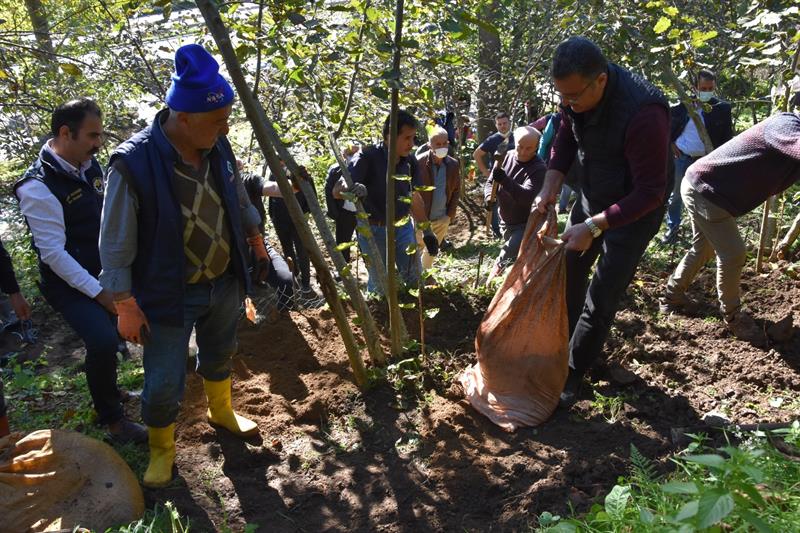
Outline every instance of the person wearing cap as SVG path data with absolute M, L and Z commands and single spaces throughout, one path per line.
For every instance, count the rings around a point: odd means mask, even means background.
M 110 438 L 118 443 L 143 442 L 148 438 L 144 427 L 127 419 L 124 414 L 121 393 L 117 385 L 117 354 L 120 349 L 120 339 L 116 328 L 115 309 L 111 292 L 103 288 L 97 278 L 101 269 L 98 246 L 103 190 L 102 169 L 95 157 L 103 143 L 102 111 L 94 101 L 88 98 L 80 98 L 58 105 L 51 116 L 51 138 L 43 144 L 38 157 L 13 187 L 31 236 L 31 242 L 38 258 L 41 294 L 52 308 L 59 313 L 84 343 L 86 352 L 84 363 L 87 383 L 99 424 L 107 427 Z
M 176 50 L 175 69 L 166 98 L 167 109 L 160 111 L 150 125 L 117 147 L 110 158 L 100 240 L 102 271 L 99 279 L 104 287 L 113 292 L 122 337 L 143 345 L 144 387 L 142 395 L 142 417 L 148 428 L 150 459 L 142 484 L 149 487 L 165 486 L 171 481 L 175 454 L 175 422 L 185 386 L 186 356 L 190 335 L 195 328 L 198 347 L 196 372 L 202 376 L 207 400 L 209 422 L 242 437 L 258 434 L 256 423 L 233 412 L 231 393 L 231 358 L 237 350 L 236 329 L 244 294 L 250 290 L 248 271 L 248 245 L 260 259 L 268 257 L 258 227 L 258 214 L 239 189 L 241 180 L 227 135 L 234 93 L 227 81 L 219 74 L 219 65 L 203 47 L 192 43 Z
M 412 211 L 417 227 L 416 233 L 418 249 L 422 250 L 421 262 L 423 270 L 430 269 L 438 252 L 439 246 L 446 236 L 451 222 L 455 217 L 460 195 L 460 171 L 458 161 L 448 154 L 449 142 L 447 129 L 437 126 L 432 129 L 429 140 L 430 150 L 417 156 L 417 182 L 424 189 L 414 191 L 412 199 Z M 432 186 L 433 190 L 423 190 Z

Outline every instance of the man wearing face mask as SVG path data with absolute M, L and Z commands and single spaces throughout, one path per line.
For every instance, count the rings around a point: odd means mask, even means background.
M 355 204 L 341 195 L 347 189 L 340 166 L 337 162 L 329 167 L 324 189 L 327 210 L 327 214 L 335 223 L 335 236 L 337 245 L 347 242 L 352 242 L 355 229 L 357 225 L 356 214 L 357 210 Z M 348 164 L 352 161 L 354 155 L 359 151 L 360 147 L 355 144 L 351 144 L 342 150 L 342 156 Z M 350 263 L 350 248 L 345 248 L 341 252 L 346 262 Z M 353 192 L 363 197 L 366 193 L 366 188 L 362 186 L 356 188 Z
M 473 156 L 476 166 L 483 177 L 488 180 L 490 173 L 492 163 L 492 159 L 499 146 L 506 140 L 508 141 L 508 150 L 514 149 L 515 141 L 511 128 L 511 123 L 509 115 L 505 112 L 499 112 L 495 117 L 496 132 L 485 139 L 474 152 Z M 493 207 L 492 226 L 492 230 L 496 238 L 501 238 L 501 232 L 499 226 L 498 206 L 496 202 Z
M 675 159 L 675 183 L 667 211 L 667 230 L 661 240 L 662 244 L 676 243 L 683 205 L 680 190 L 683 177 L 690 164 L 706 154 L 706 149 L 694 122 L 690 117 L 685 105 L 682 102 L 671 108 L 671 130 L 672 152 Z M 699 70 L 696 87 L 697 97 L 696 110 L 701 117 L 711 140 L 713 147 L 717 148 L 732 138 L 732 122 L 731 107 L 729 103 L 715 97 L 716 77 L 714 73 L 708 70 Z
M 431 191 L 417 191 L 413 192 L 412 212 L 418 228 L 416 233 L 418 246 L 422 251 L 422 267 L 425 271 L 432 266 L 434 256 L 438 254 L 439 246 L 446 236 L 450 223 L 454 219 L 460 195 L 460 174 L 458 161 L 448 155 L 449 144 L 448 133 L 444 128 L 437 126 L 431 132 L 429 139 L 430 150 L 417 157 L 417 170 L 418 186 L 435 188 Z
M 43 296 L 83 340 L 86 348 L 85 367 L 87 382 L 99 423 L 108 426 L 110 437 L 119 442 L 144 442 L 147 436 L 144 427 L 125 418 L 116 379 L 117 355 L 120 341 L 116 325 L 116 311 L 110 291 L 104 289 L 98 280 L 101 268 L 98 245 L 104 189 L 102 170 L 95 157 L 103 143 L 102 112 L 95 102 L 87 98 L 81 98 L 58 106 L 52 114 L 51 123 L 52 138 L 44 144 L 37 159 L 15 186 L 15 193 L 31 233 L 32 243 L 39 259 L 40 287 Z

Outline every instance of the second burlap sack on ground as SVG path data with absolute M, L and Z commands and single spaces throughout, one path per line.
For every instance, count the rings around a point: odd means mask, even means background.
M 557 241 L 557 218 L 551 209 L 546 216 L 536 211 L 530 215 L 518 257 L 505 281 L 494 297 L 478 330 L 475 341 L 478 362 L 465 370 L 460 379 L 467 398 L 477 410 L 508 431 L 513 431 L 522 426 L 535 426 L 545 421 L 556 408 L 568 371 L 568 322 L 565 295 L 565 265 L 563 244 Z

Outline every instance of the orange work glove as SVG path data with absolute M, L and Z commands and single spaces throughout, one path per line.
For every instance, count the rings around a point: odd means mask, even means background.
M 246 238 L 246 241 L 252 251 L 256 261 L 254 273 L 254 277 L 257 281 L 262 282 L 266 280 L 269 269 L 269 262 L 270 260 L 264 242 L 263 237 L 260 233 Z
M 118 322 L 117 326 L 120 335 L 127 341 L 142 345 L 146 343 L 148 339 L 150 330 L 149 324 L 144 314 L 133 296 L 131 296 L 122 300 L 114 302 L 118 316 Z

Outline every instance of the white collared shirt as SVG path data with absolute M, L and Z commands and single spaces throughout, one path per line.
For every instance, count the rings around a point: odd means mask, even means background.
M 681 152 L 692 157 L 701 157 L 706 155 L 706 151 L 705 146 L 700 136 L 694 121 L 690 117 L 683 131 L 675 142 L 676 145 Z M 702 108 L 698 108 L 697 111 L 702 121 L 704 121 Z
M 45 184 L 35 179 L 30 179 L 18 187 L 16 192 L 22 213 L 25 217 L 29 226 L 42 260 L 46 264 L 62 279 L 69 285 L 94 299 L 102 290 L 99 281 L 88 273 L 65 249 L 66 239 L 66 231 L 62 205 Z M 82 163 L 79 169 L 63 159 L 52 148 L 50 139 L 42 148 L 54 158 L 64 171 L 85 181 L 85 171 L 92 166 L 92 158 Z

